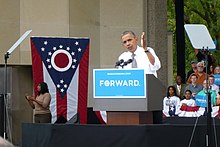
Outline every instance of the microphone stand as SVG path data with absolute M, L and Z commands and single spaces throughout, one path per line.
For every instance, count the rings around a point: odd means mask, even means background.
M 4 56 L 5 63 L 4 66 L 4 91 L 3 96 L 4 94 L 3 104 L 4 112 L 3 117 L 4 115 L 3 119 L 4 127 L 4 139 L 7 139 L 7 124 L 8 120 L 7 122 L 8 116 L 7 101 L 7 60 L 9 57 L 9 53 L 7 52 Z M 10 126 L 8 123 L 8 127 Z

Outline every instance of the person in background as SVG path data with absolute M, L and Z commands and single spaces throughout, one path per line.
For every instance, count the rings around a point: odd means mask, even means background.
M 206 51 L 199 49 L 194 49 L 196 57 L 197 57 L 198 62 L 204 61 L 202 62 L 206 61 Z M 208 73 L 206 74 L 210 74 L 210 66 L 215 64 L 216 60 L 214 56 L 209 52 L 207 52 L 207 57 L 208 57 L 207 61 L 207 65 Z M 205 73 L 205 69 L 204 67 L 204 71 Z
M 216 65 L 212 64 L 214 65 L 210 65 L 210 70 L 209 68 L 210 72 L 209 75 L 213 75 L 214 74 L 214 70 Z
M 34 119 L 35 123 L 51 123 L 51 117 L 52 119 L 51 113 L 49 108 L 51 99 L 51 96 L 49 92 L 47 84 L 45 82 L 41 82 L 37 87 L 38 95 L 36 97 L 32 96 L 25 96 L 30 105 L 34 110 Z
M 214 74 L 220 74 L 220 66 L 216 66 L 214 70 Z
M 168 96 L 164 97 L 163 102 L 163 114 L 167 116 L 177 116 L 179 112 L 180 108 L 180 100 L 178 96 L 176 94 L 176 90 L 174 86 L 169 86 L 167 89 L 167 95 Z
M 204 72 L 204 62 L 202 61 L 203 62 L 198 62 L 197 65 L 197 72 L 195 74 L 197 77 L 197 84 L 201 85 L 202 86 L 204 80 L 206 80 L 206 76 L 208 75 Z M 187 83 L 191 83 L 191 82 L 190 78 L 191 79 L 189 76 L 189 80 L 188 78 Z
M 119 61 L 122 60 L 126 61 L 125 62 L 131 59 L 132 59 L 132 62 L 122 67 L 126 69 L 133 68 L 139 68 L 144 69 L 146 75 L 147 74 L 154 74 L 155 77 L 157 77 L 157 70 L 159 70 L 161 66 L 161 65 L 160 61 L 155 52 L 152 48 L 148 47 L 145 39 L 145 33 L 143 32 L 141 36 L 141 46 L 142 47 L 138 46 L 138 39 L 133 31 L 126 31 L 122 33 L 121 38 L 122 45 L 128 50 L 119 56 Z
M 198 61 L 196 60 L 192 60 L 191 63 L 191 69 L 192 70 L 188 71 L 187 75 L 186 80 L 189 79 L 189 78 L 192 73 L 196 73 L 197 71 L 197 65 Z
M 182 101 L 184 94 L 185 87 L 188 86 L 182 82 L 182 77 L 179 75 L 177 75 L 176 78 L 176 82 L 173 86 L 175 87 L 177 94 L 177 95 Z
M 182 101 L 181 99 L 180 105 L 183 106 L 196 106 L 196 104 L 195 100 L 191 99 L 192 93 L 190 90 L 186 90 L 185 93 L 184 99 Z
M 195 100 L 191 98 L 192 92 L 190 90 L 186 90 L 185 92 L 185 96 L 184 96 L 185 98 L 180 102 L 181 106 L 180 110 L 181 112 L 179 113 L 179 117 L 198 117 L 204 114 L 205 109 L 203 108 L 198 107 L 200 106 L 196 106 L 196 102 Z
M 190 90 L 192 93 L 192 98 L 195 99 L 196 94 L 200 91 L 202 90 L 202 86 L 198 84 L 197 83 L 197 76 L 194 72 L 190 77 L 191 79 L 190 80 L 191 82 L 192 83 L 187 86 L 186 87 L 184 91 L 184 93 L 188 90 Z
M 215 84 L 214 85 L 215 79 L 216 78 L 212 75 L 211 74 L 208 78 L 210 85 L 210 87 L 209 88 L 214 91 L 216 92 L 216 95 L 219 91 L 219 86 Z
M 214 83 L 219 86 L 220 86 L 220 66 L 216 66 L 214 70 L 214 74 L 212 75 L 216 78 L 215 79 Z
M 212 90 L 209 89 L 210 84 L 209 81 L 204 80 L 203 83 L 203 88 L 197 95 L 203 96 L 207 95 L 207 91 L 211 93 L 211 103 L 213 106 L 216 105 L 216 92 Z M 208 85 L 208 89 L 207 87 Z
M 220 106 L 220 92 L 218 92 L 216 98 L 216 105 L 219 106 Z

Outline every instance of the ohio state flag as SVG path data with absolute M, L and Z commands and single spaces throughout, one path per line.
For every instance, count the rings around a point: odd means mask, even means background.
M 87 123 L 87 106 L 88 84 L 88 77 L 89 55 L 89 38 L 73 38 L 39 37 L 31 37 L 32 61 L 33 78 L 34 80 L 35 95 L 37 95 L 37 91 L 36 88 L 39 83 L 45 81 L 48 85 L 49 91 L 51 95 L 51 101 L 50 108 L 52 115 L 52 123 L 56 122 L 58 118 L 62 117 L 68 121 L 77 113 L 79 114 L 80 122 L 84 124 Z

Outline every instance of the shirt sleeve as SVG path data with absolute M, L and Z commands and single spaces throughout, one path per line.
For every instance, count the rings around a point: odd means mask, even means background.
M 163 113 L 165 116 L 169 116 L 168 110 L 169 111 L 167 108 L 166 103 L 167 97 L 164 97 L 163 102 Z
M 152 71 L 156 71 L 160 69 L 161 67 L 161 63 L 158 57 L 155 52 L 151 47 L 147 47 L 147 50 L 154 56 L 155 60 L 155 61 L 154 65 L 150 64 L 150 68 Z
M 180 112 L 181 105 L 180 100 L 177 96 L 176 99 L 176 113 L 174 114 L 178 115 L 181 111 Z

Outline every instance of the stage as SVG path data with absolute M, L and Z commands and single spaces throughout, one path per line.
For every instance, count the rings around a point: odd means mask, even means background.
M 170 118 L 164 119 L 163 124 L 139 125 L 112 125 L 90 124 L 85 125 L 79 124 L 34 124 L 26 123 L 22 124 L 22 147 L 188 147 L 190 143 L 192 145 L 189 147 L 198 147 L 205 146 L 206 122 L 205 116 L 198 119 L 198 123 L 196 126 L 193 138 L 192 135 L 196 120 L 196 118 Z M 219 138 L 220 132 L 220 123 L 219 119 L 215 119 L 214 123 L 216 128 L 211 136 L 213 140 L 213 143 L 217 143 L 214 140 L 215 137 L 214 134 Z M 192 136 L 192 142 L 190 142 Z

